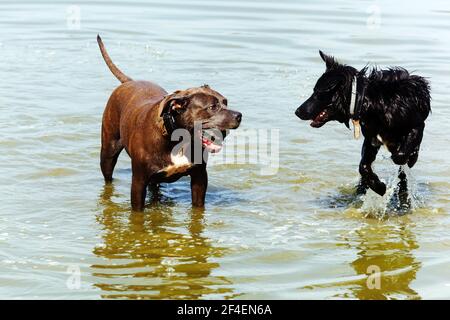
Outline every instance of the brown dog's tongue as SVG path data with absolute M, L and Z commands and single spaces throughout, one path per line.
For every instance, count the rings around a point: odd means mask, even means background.
M 361 131 L 359 120 L 352 120 L 353 125 L 354 129 L 354 137 L 356 140 L 359 139 Z

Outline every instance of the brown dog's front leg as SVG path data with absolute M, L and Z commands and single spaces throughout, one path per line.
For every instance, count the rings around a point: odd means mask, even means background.
M 148 180 L 144 177 L 147 177 L 138 165 L 133 164 L 132 167 L 133 174 L 132 175 L 131 198 L 132 211 L 143 211 L 144 208 L 147 189 Z
M 208 182 L 208 180 L 206 168 L 206 164 L 197 167 L 192 170 L 191 175 L 191 185 L 192 205 L 195 207 L 204 207 L 206 193 Z

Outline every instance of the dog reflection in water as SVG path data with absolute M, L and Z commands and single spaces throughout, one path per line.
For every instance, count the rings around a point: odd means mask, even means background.
M 200 208 L 194 208 L 188 213 L 189 217 L 188 221 L 177 221 L 171 216 L 175 206 L 170 200 L 161 196 L 159 205 L 152 205 L 148 213 L 134 212 L 130 213 L 129 208 L 113 201 L 114 197 L 125 197 L 115 192 L 114 185 L 108 184 L 104 188 L 99 200 L 102 212 L 97 215 L 97 221 L 103 231 L 102 236 L 102 244 L 95 247 L 92 252 L 99 258 L 99 262 L 91 266 L 92 274 L 96 282 L 95 286 L 102 290 L 102 297 L 107 298 L 177 299 L 197 299 L 211 297 L 218 297 L 225 298 L 233 295 L 230 281 L 224 277 L 210 275 L 212 271 L 220 266 L 210 260 L 221 257 L 227 249 L 214 246 L 203 234 L 204 227 L 203 223 L 204 211 Z
M 350 290 L 355 298 L 362 299 L 421 299 L 416 291 L 411 288 L 411 283 L 415 280 L 417 272 L 420 270 L 421 264 L 414 256 L 413 251 L 419 247 L 414 235 L 408 223 L 408 217 L 405 217 L 399 218 L 398 225 L 380 224 L 373 221 L 350 236 L 347 244 L 349 248 L 357 250 L 357 257 L 354 261 L 350 263 L 357 275 L 368 275 L 368 277 L 354 285 L 350 286 Z

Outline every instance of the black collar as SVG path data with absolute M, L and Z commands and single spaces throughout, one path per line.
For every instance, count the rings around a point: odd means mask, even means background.
M 167 135 L 171 136 L 172 134 L 177 128 L 174 117 L 173 116 L 170 111 L 167 111 L 162 114 L 162 115 L 164 126 L 165 129 L 167 133 Z

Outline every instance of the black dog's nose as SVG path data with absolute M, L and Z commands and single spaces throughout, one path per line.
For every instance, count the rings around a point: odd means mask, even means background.
M 236 113 L 235 117 L 236 121 L 240 123 L 242 118 L 242 114 L 240 112 L 236 112 Z
M 303 109 L 301 105 L 300 108 L 299 106 L 295 112 L 295 115 L 302 120 L 308 120 L 309 117 L 308 116 Z

